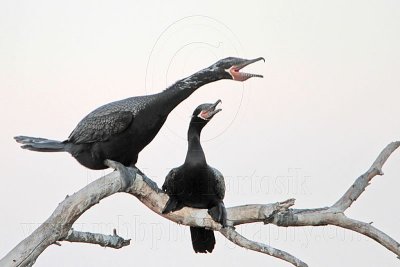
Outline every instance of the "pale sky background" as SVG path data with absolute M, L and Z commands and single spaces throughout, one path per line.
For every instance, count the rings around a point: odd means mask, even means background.
M 400 74 L 400 1 L 204 1 L 190 3 L 186 1 L 147 1 L 145 5 L 127 1 L 20 1 L 2 0 L 0 4 L 0 99 L 1 125 L 0 135 L 2 184 L 0 188 L 0 257 L 4 255 L 48 217 L 67 194 L 71 194 L 111 170 L 99 171 L 87 170 L 66 153 L 37 153 L 21 150 L 11 137 L 21 134 L 64 140 L 86 114 L 102 104 L 128 97 L 161 91 L 168 85 L 227 56 L 237 56 L 246 58 L 265 57 L 266 63 L 258 63 L 246 69 L 264 75 L 264 79 L 252 79 L 245 83 L 221 81 L 203 87 L 172 112 L 166 124 L 154 141 L 141 153 L 137 166 L 161 186 L 169 169 L 182 164 L 186 151 L 186 133 L 191 112 L 200 103 L 223 100 L 222 110 L 203 132 L 203 145 L 209 164 L 223 172 L 228 187 L 225 200 L 226 206 L 250 203 L 268 203 L 295 197 L 297 208 L 322 207 L 334 203 L 358 176 L 367 170 L 378 154 L 388 143 L 400 139 Z M 91 245 L 66 243 L 48 248 L 39 258 L 35 266 L 215 266 L 292 266 L 283 261 L 234 246 L 217 232 L 217 244 L 213 254 L 201 255 L 193 253 L 188 228 L 171 222 L 153 213 L 130 195 L 118 194 L 105 200 L 82 216 L 75 225 L 75 229 L 110 234 L 115 227 L 121 236 L 132 239 L 132 245 L 118 250 Z M 237 228 L 245 236 L 285 250 L 313 266 L 399 266 L 399 261 L 394 254 L 366 237 L 336 227 L 302 228 L 282 228 L 254 224 Z M 400 241 L 398 194 L 400 183 L 400 154 L 398 150 L 385 164 L 383 177 L 376 177 L 360 198 L 346 213 L 353 218 L 369 222 Z

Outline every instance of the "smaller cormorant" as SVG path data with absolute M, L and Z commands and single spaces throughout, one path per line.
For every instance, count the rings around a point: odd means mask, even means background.
M 203 128 L 213 117 L 217 113 L 222 110 L 215 107 L 222 101 L 218 100 L 215 104 L 203 104 L 199 106 L 194 110 L 188 131 L 188 150 L 184 164 L 179 167 L 172 169 L 168 174 L 162 188 L 170 197 L 162 213 L 167 213 L 178 210 L 185 206 L 203 209 L 208 209 L 209 213 L 214 220 L 226 227 L 226 210 L 223 201 L 225 193 L 225 185 L 223 175 L 216 169 L 208 165 L 201 145 L 200 138 L 201 132 Z M 191 236 L 193 248 L 195 252 L 203 253 L 212 252 L 215 245 L 214 231 L 199 227 L 190 227 Z
M 157 94 L 133 97 L 113 102 L 102 106 L 96 109 L 83 118 L 65 141 L 59 141 L 27 136 L 18 136 L 14 137 L 17 142 L 22 144 L 23 149 L 42 152 L 68 152 L 82 165 L 91 169 L 104 169 L 110 166 L 106 160 L 116 161 L 126 166 L 134 166 L 137 161 L 139 152 L 149 144 L 161 129 L 169 114 L 176 106 L 188 97 L 196 90 L 203 85 L 223 79 L 229 79 L 239 81 L 244 81 L 252 77 L 262 77 L 262 75 L 246 73 L 239 71 L 244 67 L 260 60 L 265 60 L 261 57 L 250 60 L 231 57 L 220 60 L 209 67 L 199 71 L 188 77 L 178 81 L 162 92 Z

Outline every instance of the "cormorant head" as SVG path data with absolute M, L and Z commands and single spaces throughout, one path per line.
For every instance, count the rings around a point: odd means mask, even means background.
M 254 74 L 242 72 L 239 71 L 248 65 L 261 60 L 265 61 L 266 60 L 262 57 L 250 60 L 232 57 L 228 57 L 220 60 L 208 68 L 217 74 L 220 79 L 230 79 L 238 81 L 244 81 L 252 77 L 256 77 L 263 78 L 263 76 L 258 74 Z
M 191 123 L 200 124 L 200 125 L 204 126 L 212 119 L 214 115 L 221 111 L 223 109 L 217 109 L 217 105 L 222 102 L 221 100 L 217 100 L 214 104 L 210 104 L 208 103 L 199 105 L 194 111 L 192 117 Z

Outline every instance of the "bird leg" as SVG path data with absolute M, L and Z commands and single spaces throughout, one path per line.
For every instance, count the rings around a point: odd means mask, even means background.
M 223 226 L 223 228 L 227 227 L 227 216 L 226 209 L 223 202 L 221 201 L 216 204 L 216 205 L 209 209 L 208 210 L 209 215 L 211 216 L 213 220 L 219 223 Z
M 120 173 L 120 175 L 122 182 L 122 188 L 125 189 L 129 188 L 132 184 L 133 182 L 133 178 L 134 178 L 127 168 L 122 164 L 116 161 L 115 161 L 107 159 L 105 160 L 104 161 L 104 165 L 109 166 L 107 167 L 112 168 Z

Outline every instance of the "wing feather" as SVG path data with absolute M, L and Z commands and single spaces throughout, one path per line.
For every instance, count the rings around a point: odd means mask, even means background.
M 164 183 L 162 187 L 162 190 L 168 193 L 170 192 L 172 188 L 171 189 L 171 184 L 174 184 L 175 178 L 177 171 L 178 168 L 173 168 L 175 169 L 171 169 L 171 170 L 167 175 L 165 179 Z
M 132 122 L 133 118 L 132 112 L 128 111 L 116 111 L 114 112 L 98 114 L 90 114 L 79 122 L 77 126 L 70 135 L 68 140 L 75 144 L 90 143 L 102 141 L 107 141 L 111 137 L 122 132 L 127 129 Z
M 226 189 L 223 175 L 222 174 L 220 171 L 212 167 L 211 168 L 213 173 L 216 180 L 216 183 L 215 192 L 220 199 L 223 200 L 225 195 L 225 191 Z

